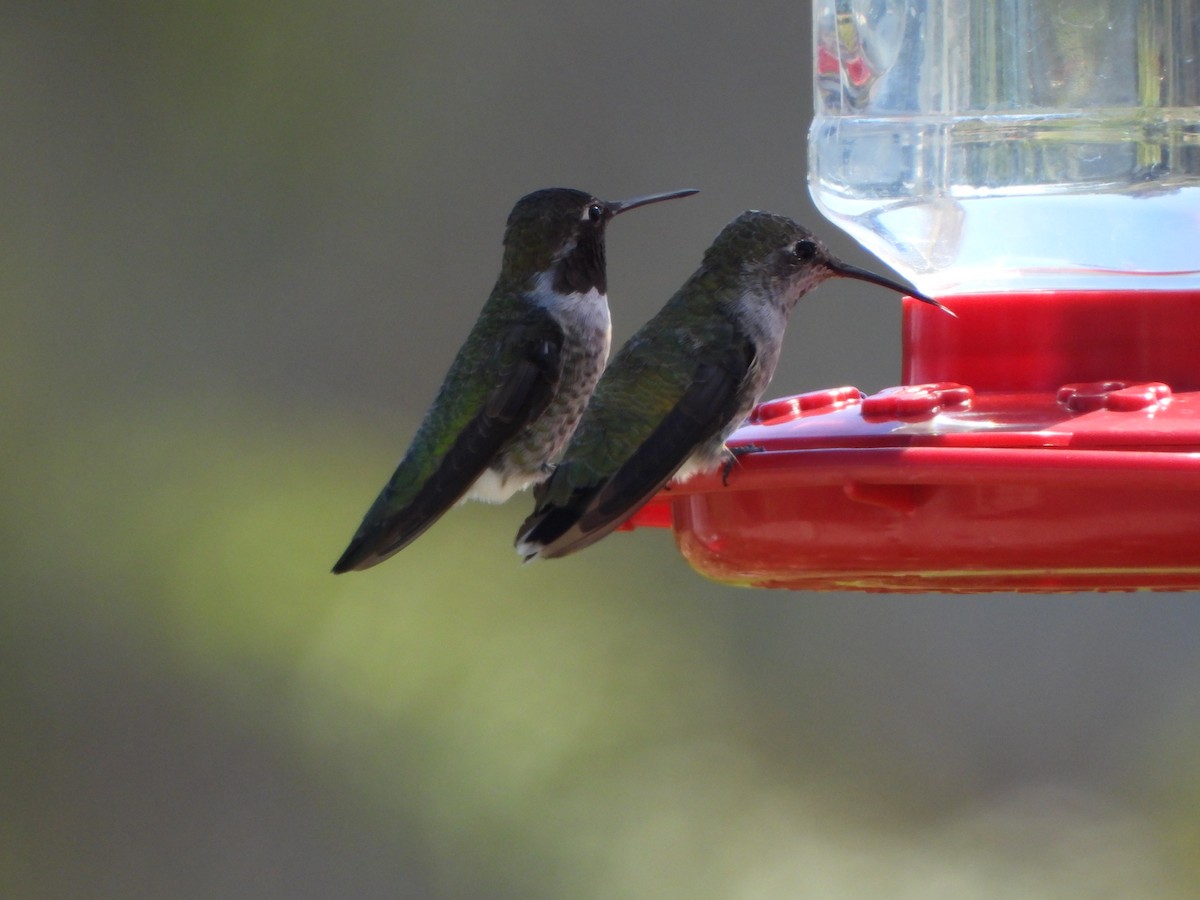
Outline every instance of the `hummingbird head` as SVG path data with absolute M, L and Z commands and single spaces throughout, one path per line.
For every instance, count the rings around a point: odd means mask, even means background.
M 503 272 L 521 283 L 552 271 L 554 291 L 561 294 L 586 293 L 594 289 L 602 294 L 607 294 L 605 242 L 605 230 L 608 223 L 616 215 L 644 205 L 697 193 L 692 189 L 650 195 L 622 201 L 605 201 L 583 191 L 564 188 L 551 188 L 533 192 L 520 199 L 509 215 L 504 238 Z
M 705 264 L 715 270 L 737 273 L 745 288 L 760 296 L 767 297 L 787 311 L 807 292 L 831 277 L 847 277 L 879 285 L 933 305 L 952 315 L 951 311 L 936 301 L 899 282 L 841 261 L 808 229 L 785 217 L 757 211 L 746 211 L 725 227 L 706 254 Z

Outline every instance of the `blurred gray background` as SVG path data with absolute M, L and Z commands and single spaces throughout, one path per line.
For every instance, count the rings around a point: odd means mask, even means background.
M 1200 611 L 1186 595 L 916 597 L 750 592 L 711 584 L 690 571 L 663 530 L 621 534 L 565 561 L 519 567 L 510 542 L 529 500 L 457 509 L 385 567 L 336 579 L 326 573 L 401 453 L 496 276 L 504 220 L 515 199 L 538 186 L 576 186 L 610 199 L 694 185 L 702 195 L 621 218 L 609 232 L 610 294 L 618 342 L 652 314 L 689 273 L 720 226 L 746 207 L 769 208 L 814 225 L 846 259 L 879 268 L 818 216 L 806 194 L 805 134 L 811 111 L 808 7 L 803 4 L 460 4 L 243 0 L 50 4 L 11 1 L 0 6 L 0 149 L 6 177 L 1 216 L 4 588 L 0 612 L 0 894 L 13 897 L 1188 897 L 1200 892 Z M 899 380 L 899 303 L 882 290 L 830 283 L 806 299 L 794 316 L 772 396 L 847 383 L 871 391 Z

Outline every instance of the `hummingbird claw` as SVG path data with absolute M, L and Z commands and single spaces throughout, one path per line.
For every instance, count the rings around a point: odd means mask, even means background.
M 728 487 L 728 482 L 729 476 L 741 456 L 754 453 L 763 452 L 765 448 L 759 445 L 749 444 L 725 448 L 729 455 L 722 467 L 722 483 L 724 487 Z

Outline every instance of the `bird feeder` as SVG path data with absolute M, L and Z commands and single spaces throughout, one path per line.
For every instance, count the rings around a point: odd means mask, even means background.
M 727 479 L 718 473 L 668 487 L 632 520 L 629 527 L 671 527 L 683 556 L 700 572 L 719 581 L 763 587 L 904 592 L 1056 591 L 1200 588 L 1200 213 L 1200 22 L 1153 4 L 1106 0 L 1070 7 L 1033 0 L 873 2 L 815 0 L 816 115 L 810 135 L 810 187 L 825 215 L 958 315 L 957 320 L 904 300 L 901 385 L 866 395 L 852 386 L 812 391 L 762 402 L 728 445 L 758 449 L 739 456 Z

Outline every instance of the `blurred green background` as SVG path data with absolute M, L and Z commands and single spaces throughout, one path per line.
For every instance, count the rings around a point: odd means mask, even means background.
M 624 533 L 565 561 L 520 567 L 510 543 L 529 501 L 455 509 L 412 548 L 371 572 L 334 578 L 327 572 L 403 449 L 497 273 L 503 221 L 516 197 L 544 185 L 577 186 L 610 198 L 695 185 L 701 196 L 621 218 L 609 234 L 610 290 L 618 342 L 661 306 L 723 224 L 746 207 L 770 208 L 814 224 L 847 259 L 873 264 L 821 220 L 807 199 L 804 138 L 811 107 L 806 4 L 460 4 L 251 0 L 50 4 L 10 0 L 0 8 L 0 154 L 6 175 L 0 217 L 4 589 L 0 609 L 0 893 L 6 897 L 599 897 L 1191 897 L 1200 891 L 1200 607 L 1187 595 L 916 597 L 751 592 L 710 584 L 686 568 L 666 531 Z M 849 383 L 871 391 L 898 381 L 899 304 L 883 292 L 831 283 L 796 310 L 773 395 Z

